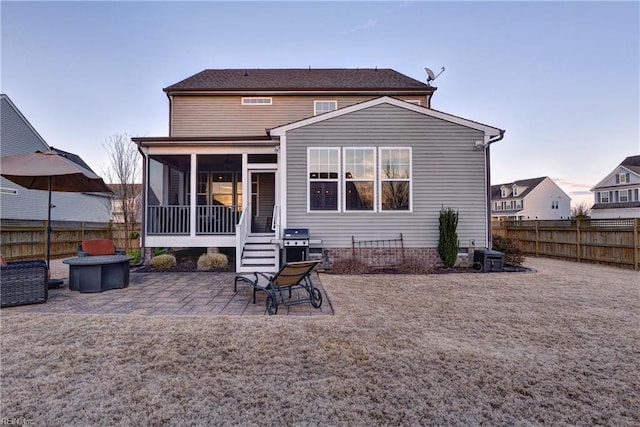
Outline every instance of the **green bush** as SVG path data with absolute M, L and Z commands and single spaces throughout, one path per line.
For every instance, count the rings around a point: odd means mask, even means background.
M 168 254 L 162 254 L 155 257 L 151 259 L 151 267 L 158 269 L 165 269 L 175 267 L 177 264 L 176 258 L 172 255 Z
M 140 250 L 136 250 L 136 251 L 127 252 L 127 255 L 132 256 L 134 259 L 130 261 L 130 265 L 131 264 L 135 265 L 140 263 L 141 261 L 141 252 Z
M 443 264 L 446 268 L 450 268 L 454 266 L 458 256 L 459 240 L 456 232 L 458 221 L 458 212 L 450 208 L 445 208 L 443 207 L 440 212 L 439 221 L 439 228 L 440 234 L 438 248 L 438 252 Z
M 228 266 L 228 259 L 227 255 L 220 253 L 215 253 L 211 254 L 204 254 L 200 256 L 197 262 L 197 270 L 212 270 L 224 268 Z
M 517 240 L 503 237 L 498 235 L 493 235 L 492 240 L 493 244 L 491 249 L 504 253 L 504 264 L 508 266 L 521 266 L 525 260 L 524 252 Z

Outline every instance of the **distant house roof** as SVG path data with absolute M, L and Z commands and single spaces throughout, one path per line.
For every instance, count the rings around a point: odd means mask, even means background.
M 427 93 L 432 93 L 436 88 L 402 74 L 392 69 L 310 69 L 207 69 L 162 90 L 168 93 L 174 91 L 244 91 L 248 90 L 269 91 L 366 91 L 386 90 L 411 91 Z
M 72 153 L 68 152 L 52 147 L 50 147 L 50 149 L 64 156 L 75 163 L 88 170 L 94 173 L 95 173 L 90 167 L 90 166 L 83 161 L 80 156 L 77 155 Z
M 524 197 L 528 194 L 538 185 L 548 177 L 538 177 L 540 178 L 535 178 L 520 180 L 509 183 L 505 183 L 491 186 L 491 199 L 493 200 L 502 199 L 501 188 L 504 186 L 511 187 L 515 184 L 519 187 L 528 187 L 523 192 L 514 197 L 520 198 Z M 514 198 L 511 194 L 507 198 Z
M 640 174 L 640 155 L 636 155 L 638 156 L 630 156 L 626 158 L 625 159 L 620 165 L 638 174 Z

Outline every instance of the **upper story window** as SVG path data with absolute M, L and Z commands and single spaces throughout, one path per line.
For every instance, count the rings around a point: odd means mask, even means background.
M 512 188 L 512 192 L 513 196 L 517 196 L 518 194 L 518 188 L 515 184 Z
M 242 97 L 241 102 L 242 105 L 272 105 L 272 98 L 270 97 Z
M 609 203 L 609 192 L 607 191 L 603 191 L 605 192 L 600 192 L 600 197 L 601 203 Z
M 629 200 L 629 190 L 621 190 L 619 194 L 619 201 L 622 202 L 628 202 Z
M 505 198 L 506 197 L 508 196 L 507 188 L 503 187 L 501 189 L 501 197 Z
M 314 101 L 314 115 L 324 114 L 325 113 L 336 110 L 337 108 L 337 101 Z
M 617 184 L 621 184 L 628 183 L 630 178 L 629 173 L 620 173 L 616 175 L 616 182 Z

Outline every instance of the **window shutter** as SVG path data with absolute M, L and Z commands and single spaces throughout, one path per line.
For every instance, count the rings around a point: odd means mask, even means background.
M 615 176 L 615 180 L 616 184 L 619 184 L 619 174 L 616 174 Z

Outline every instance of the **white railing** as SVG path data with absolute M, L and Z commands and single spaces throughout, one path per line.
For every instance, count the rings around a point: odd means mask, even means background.
M 190 232 L 190 207 L 186 205 L 171 205 L 169 206 L 148 206 L 147 227 L 147 235 L 188 235 Z
M 236 223 L 240 214 L 239 207 L 234 205 L 229 206 L 219 205 L 200 205 L 196 207 L 196 234 L 202 235 L 205 234 L 234 234 L 236 230 Z
M 250 203 L 244 209 L 241 215 L 235 230 L 236 236 L 236 271 L 240 271 L 242 260 L 242 252 L 248 236 L 251 230 L 252 216 L 252 208 Z

